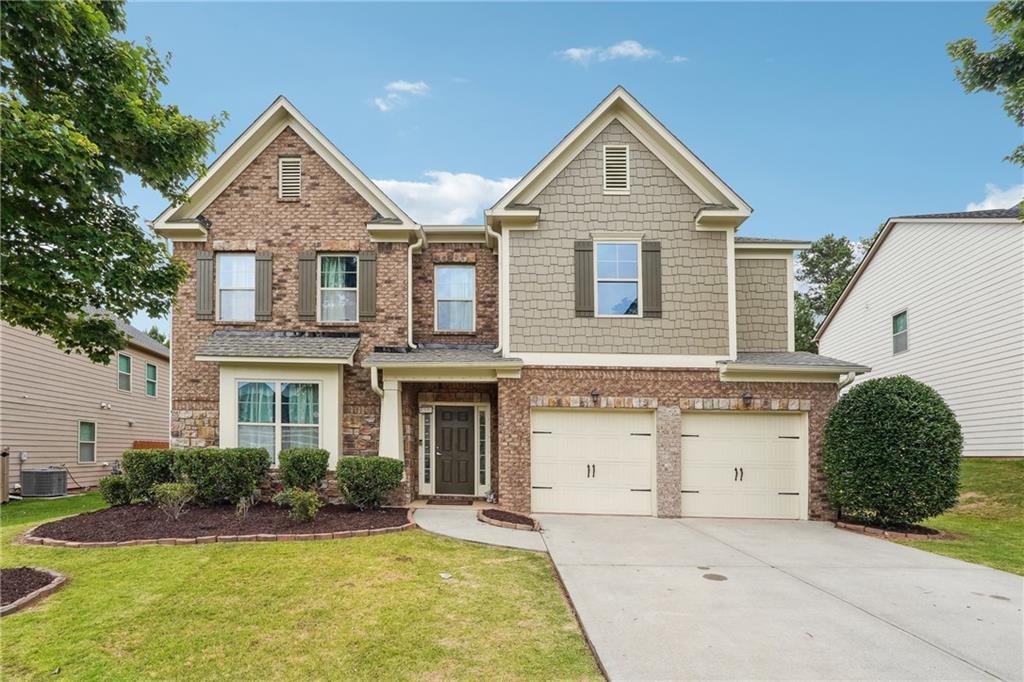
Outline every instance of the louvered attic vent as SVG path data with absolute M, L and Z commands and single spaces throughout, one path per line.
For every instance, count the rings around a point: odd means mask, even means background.
M 281 157 L 279 160 L 279 198 L 283 199 L 300 198 L 301 194 L 301 157 Z
M 605 145 L 604 150 L 604 192 L 608 194 L 628 194 L 630 189 L 629 166 L 629 149 L 627 145 Z

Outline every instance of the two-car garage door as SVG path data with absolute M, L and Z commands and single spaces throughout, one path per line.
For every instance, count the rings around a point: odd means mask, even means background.
M 682 426 L 681 498 L 682 516 L 702 516 L 799 519 L 806 513 L 806 417 L 799 413 L 685 413 Z M 531 465 L 532 511 L 537 512 L 642 515 L 655 514 L 655 417 L 652 411 L 617 410 L 535 409 L 531 415 Z

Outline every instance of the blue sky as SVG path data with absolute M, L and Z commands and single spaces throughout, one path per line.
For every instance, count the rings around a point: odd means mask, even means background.
M 287 95 L 329 138 L 415 218 L 423 222 L 481 222 L 482 212 L 512 181 L 526 172 L 617 84 L 623 85 L 756 209 L 740 234 L 813 239 L 830 231 L 860 238 L 890 215 L 957 210 L 1010 203 L 1024 191 L 1022 172 L 1002 159 L 1022 138 L 994 95 L 963 93 L 944 49 L 948 41 L 971 35 L 987 46 L 991 35 L 983 20 L 988 4 L 559 4 L 434 4 L 132 3 L 128 10 L 128 37 L 138 41 L 150 36 L 157 51 L 174 54 L 164 100 L 202 118 L 227 110 L 231 117 L 216 141 L 220 152 L 279 94 Z M 149 220 L 165 206 L 160 196 L 129 182 L 126 197 Z M 148 328 L 147 317 L 133 321 Z

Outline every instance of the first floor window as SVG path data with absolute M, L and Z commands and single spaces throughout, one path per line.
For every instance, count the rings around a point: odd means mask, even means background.
M 149 396 L 157 396 L 157 369 L 156 365 L 147 363 L 146 368 L 146 394 Z
M 118 354 L 118 389 L 122 391 L 131 391 L 132 377 L 132 358 L 124 354 Z
M 300 447 L 320 447 L 320 408 L 319 383 L 264 381 L 240 381 L 238 385 L 238 421 L 238 447 L 263 447 L 270 453 L 272 461 L 276 466 L 278 453 L 285 449 Z
M 456 266 L 440 265 L 435 267 L 435 326 L 437 331 L 473 332 L 475 327 L 475 266 Z
M 79 463 L 94 463 L 96 460 L 96 426 L 95 422 L 79 421 L 78 448 L 78 459 Z
M 892 317 L 893 351 L 894 354 L 900 353 L 906 351 L 908 347 L 908 315 L 907 311 L 902 311 Z
M 319 262 L 320 322 L 358 322 L 357 297 L 358 269 L 358 260 L 356 255 L 320 255 Z
M 639 316 L 640 281 L 639 274 L 639 245 L 635 243 L 595 243 L 596 276 L 596 308 L 598 316 Z
M 217 269 L 216 274 L 218 293 L 218 319 L 222 321 L 255 321 L 255 253 L 219 253 L 217 257 Z

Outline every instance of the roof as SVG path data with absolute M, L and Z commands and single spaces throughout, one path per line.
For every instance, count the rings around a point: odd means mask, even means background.
M 329 361 L 333 364 L 351 364 L 352 358 L 359 344 L 360 338 L 358 334 L 346 332 L 258 331 L 219 330 L 212 333 L 197 351 L 195 356 L 199 360 L 211 360 L 225 358 L 273 358 Z
M 736 236 L 733 241 L 738 244 L 743 243 L 771 243 L 788 244 L 801 241 L 802 240 L 797 240 L 777 238 L 751 237 L 745 236 Z
M 730 365 L 808 369 L 838 369 L 848 371 L 865 372 L 870 371 L 869 367 L 858 364 L 803 351 L 794 352 L 738 352 L 735 361 L 728 361 L 723 364 Z
M 363 365 L 380 367 L 417 365 L 422 366 L 460 365 L 464 366 L 509 367 L 518 367 L 522 365 L 522 361 L 516 358 L 508 358 L 494 352 L 494 346 L 466 345 L 436 345 L 423 344 L 414 350 L 385 352 L 379 351 L 373 352 L 363 360 Z
M 127 335 L 129 345 L 145 350 L 164 359 L 170 359 L 170 349 L 144 332 L 117 318 L 107 311 L 101 309 L 89 307 L 85 311 L 92 315 L 106 317 L 113 320 L 118 330 Z
M 889 220 L 919 219 L 1004 219 L 1021 218 L 1020 208 L 1018 205 L 1008 208 L 946 213 L 922 214 L 917 215 L 897 216 Z

